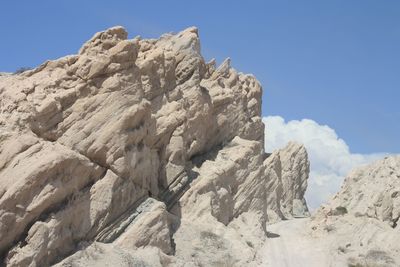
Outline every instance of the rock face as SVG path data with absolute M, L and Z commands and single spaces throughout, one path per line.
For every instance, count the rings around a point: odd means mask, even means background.
M 289 219 L 295 217 L 306 217 L 310 216 L 304 195 L 307 188 L 307 181 L 310 168 L 310 164 L 308 160 L 307 152 L 303 146 L 294 142 L 290 142 L 286 147 L 275 152 L 265 161 L 268 193 L 267 196 L 269 222 L 275 222 L 284 219 Z
M 47 62 L 35 69 L 16 75 L 1 75 L 0 81 L 0 256 L 6 266 L 47 266 L 57 263 L 61 266 L 169 266 L 252 266 L 259 262 L 256 252 L 264 240 L 268 215 L 274 220 L 307 214 L 304 194 L 309 168 L 306 151 L 302 146 L 293 143 L 267 157 L 264 152 L 264 126 L 261 120 L 261 86 L 253 76 L 239 73 L 230 67 L 230 59 L 225 60 L 217 69 L 214 61 L 206 63 L 201 55 L 197 28 L 190 28 L 175 35 L 167 34 L 156 40 L 127 39 L 127 32 L 121 27 L 115 27 L 94 35 L 81 49 L 78 54 Z
M 349 266 L 400 266 L 400 245 L 398 241 L 400 237 L 400 229 L 398 225 L 400 214 L 400 156 L 391 156 L 365 167 L 355 170 L 347 176 L 340 192 L 326 205 L 320 208 L 313 218 L 312 229 L 312 234 L 317 237 L 331 240 L 331 250 L 335 258 L 345 258 Z

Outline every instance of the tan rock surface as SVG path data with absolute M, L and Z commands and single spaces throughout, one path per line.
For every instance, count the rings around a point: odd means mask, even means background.
M 400 229 L 397 224 L 400 216 L 400 193 L 400 156 L 391 156 L 362 168 L 356 169 L 346 177 L 341 190 L 327 205 L 321 207 L 314 216 L 311 227 L 313 236 L 330 240 L 329 248 L 334 257 L 346 259 L 348 266 L 400 266 L 400 245 L 398 241 L 400 237 Z
M 264 163 L 266 167 L 267 187 L 268 192 L 267 197 L 269 222 L 272 223 L 284 219 L 290 219 L 294 217 L 306 217 L 310 216 L 304 195 L 307 188 L 307 182 L 310 166 L 306 150 L 302 145 L 292 142 L 290 142 L 286 147 L 276 151 L 269 156 Z
M 47 62 L 35 69 L 16 75 L 1 75 L 0 84 L 0 255 L 7 266 L 46 266 L 59 262 L 59 266 L 136 266 L 202 266 L 206 265 L 253 266 L 260 263 L 257 251 L 264 241 L 269 210 L 274 212 L 274 219 L 306 215 L 307 209 L 303 198 L 309 166 L 306 152 L 301 145 L 291 144 L 267 158 L 264 152 L 264 126 L 261 120 L 261 86 L 253 76 L 239 73 L 231 67 L 229 58 L 216 68 L 215 61 L 206 63 L 201 55 L 197 28 L 190 28 L 175 35 L 167 34 L 158 39 L 144 40 L 137 38 L 128 41 L 126 31 L 121 27 L 115 27 L 94 35 L 80 50 L 78 54 Z

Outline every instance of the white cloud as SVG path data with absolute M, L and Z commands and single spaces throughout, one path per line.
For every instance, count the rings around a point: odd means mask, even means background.
M 276 149 L 282 148 L 290 141 L 296 141 L 305 145 L 308 153 L 311 166 L 310 176 L 308 182 L 308 188 L 306 194 L 306 199 L 311 210 L 315 209 L 325 202 L 340 189 L 344 176 L 348 174 L 353 168 L 384 157 L 386 154 L 382 153 L 370 154 L 357 154 L 351 153 L 349 148 L 343 139 L 339 138 L 334 130 L 326 125 L 321 125 L 314 121 L 309 119 L 304 119 L 300 121 L 294 120 L 286 122 L 281 116 L 270 116 L 262 118 L 266 126 L 265 135 L 266 152 L 271 152 Z

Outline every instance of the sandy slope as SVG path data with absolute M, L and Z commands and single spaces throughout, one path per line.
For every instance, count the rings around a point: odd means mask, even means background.
M 347 266 L 343 263 L 333 262 L 329 252 L 327 242 L 322 239 L 315 239 L 308 235 L 306 231 L 307 225 L 311 220 L 308 218 L 303 218 L 279 222 L 268 227 L 268 232 L 269 238 L 260 252 L 262 253 L 263 257 L 264 266 L 279 267 L 312 267 L 335 266 Z

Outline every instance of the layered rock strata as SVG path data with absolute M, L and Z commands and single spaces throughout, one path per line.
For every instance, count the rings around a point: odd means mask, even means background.
M 190 28 L 175 35 L 167 34 L 158 39 L 127 39 L 127 32 L 121 27 L 115 27 L 94 35 L 81 49 L 78 54 L 47 62 L 36 68 L 17 75 L 1 75 L 0 80 L 0 250 L 2 260 L 6 266 L 46 266 L 58 263 L 62 266 L 116 265 L 127 266 L 138 264 L 145 266 L 208 266 L 212 265 L 243 266 L 256 265 L 259 261 L 256 252 L 265 237 L 268 214 L 274 220 L 307 214 L 304 196 L 309 165 L 304 147 L 294 144 L 267 157 L 264 151 L 264 126 L 261 120 L 261 86 L 253 76 L 239 73 L 231 67 L 229 58 L 217 68 L 214 61 L 206 63 L 201 55 L 197 28 Z

